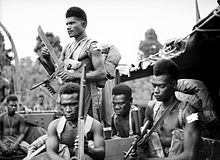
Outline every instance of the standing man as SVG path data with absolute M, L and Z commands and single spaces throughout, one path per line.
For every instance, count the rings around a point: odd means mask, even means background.
M 33 110 L 36 111 L 41 111 L 50 110 L 50 107 L 44 103 L 44 96 L 45 95 L 41 94 L 38 96 L 38 100 L 37 103 L 34 107 Z
M 86 33 L 87 21 L 87 16 L 85 12 L 81 8 L 77 7 L 70 7 L 66 13 L 66 21 L 67 31 L 70 37 L 71 38 L 75 38 L 73 42 L 67 45 L 61 55 L 60 60 L 66 64 L 65 70 L 58 75 L 64 82 L 75 82 L 79 83 L 79 81 L 81 74 L 79 70 L 82 64 L 86 64 L 86 77 L 87 85 L 85 89 L 85 113 L 88 113 L 96 119 L 99 120 L 98 110 L 99 106 L 98 101 L 98 92 L 97 85 L 99 84 L 100 80 L 104 80 L 106 77 L 106 73 L 104 65 L 104 59 L 101 51 L 97 46 L 97 42 L 92 40 L 88 38 Z
M 148 152 L 144 151 L 141 155 L 141 159 L 153 159 L 180 160 L 185 160 L 199 158 L 196 155 L 197 147 L 200 137 L 200 132 L 198 122 L 198 113 L 195 113 L 194 109 L 186 102 L 182 102 L 178 100 L 175 96 L 175 89 L 177 84 L 178 76 L 178 68 L 175 62 L 171 60 L 167 59 L 160 59 L 154 64 L 153 71 L 153 75 L 151 81 L 154 89 L 154 93 L 155 101 L 150 101 L 146 108 L 145 117 L 145 124 L 148 124 L 149 129 L 162 115 L 167 108 L 173 107 L 167 116 L 151 135 L 145 143 L 148 147 Z
M 25 136 L 26 131 L 25 122 L 25 118 L 21 115 L 17 113 L 16 112 L 18 105 L 18 99 L 16 95 L 9 95 L 6 99 L 7 112 L 1 114 L 0 117 L 0 127 L 1 131 L 0 146 L 0 159 L 8 158 L 13 159 L 25 158 L 27 151 L 27 147 L 28 149 L 29 145 L 27 142 L 23 141 Z
M 79 97 L 79 92 L 80 88 L 78 84 L 69 82 L 64 84 L 60 89 L 57 101 L 61 106 L 63 108 L 64 116 L 51 122 L 48 127 L 47 139 L 46 143 L 47 155 L 52 159 L 61 160 L 70 159 L 70 157 L 76 156 L 76 152 L 75 152 L 78 147 L 77 129 L 78 121 Z M 102 124 L 88 115 L 87 114 L 85 122 L 85 146 L 84 150 L 86 155 L 94 159 L 100 160 L 104 160 L 105 154 L 105 144 L 103 134 L 103 129 Z M 65 149 L 67 146 L 67 150 Z

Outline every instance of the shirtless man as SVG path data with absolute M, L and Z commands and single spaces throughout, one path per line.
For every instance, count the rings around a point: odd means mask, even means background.
M 113 106 L 114 112 L 111 118 L 111 127 L 112 131 L 111 134 L 112 138 L 120 137 L 125 138 L 123 137 L 128 137 L 134 135 L 136 135 L 140 133 L 140 125 L 141 125 L 138 114 L 139 110 L 137 107 L 132 104 L 132 99 L 133 101 L 132 95 L 132 91 L 130 87 L 124 84 L 119 84 L 112 89 L 113 99 Z
M 46 145 L 47 152 L 48 156 L 52 159 L 61 160 L 66 160 L 58 153 L 61 152 L 61 146 L 63 145 L 68 147 L 68 152 L 70 156 L 69 158 L 67 153 L 66 155 L 69 160 L 71 156 L 72 157 L 76 156 L 76 152 L 75 152 L 78 147 L 77 130 L 78 113 L 79 101 L 79 92 L 80 88 L 78 84 L 73 83 L 69 82 L 64 84 L 60 89 L 57 101 L 61 106 L 63 108 L 64 116 L 51 122 L 48 127 L 48 131 Z M 85 154 L 94 159 L 103 160 L 105 156 L 105 144 L 103 134 L 103 128 L 100 122 L 99 122 L 88 115 L 87 114 L 85 122 L 85 133 L 86 137 L 85 142 Z M 93 146 L 89 145 L 90 140 L 94 141 Z
M 87 36 L 86 32 L 87 24 L 87 16 L 85 12 L 81 8 L 77 7 L 70 7 L 66 13 L 66 25 L 68 34 L 70 38 L 74 38 L 74 41 L 66 46 L 63 51 L 61 55 L 60 60 L 64 62 L 67 66 L 67 70 L 65 70 L 58 75 L 64 82 L 78 82 L 82 74 L 78 71 L 82 63 L 86 65 L 86 79 L 88 84 L 85 89 L 85 114 L 89 113 L 95 119 L 99 120 L 99 114 L 98 110 L 99 108 L 99 104 L 97 104 L 98 100 L 98 82 L 106 78 L 106 73 L 104 65 L 104 61 L 101 50 L 97 48 L 97 42 L 95 41 L 90 42 L 91 39 Z
M 6 99 L 7 112 L 1 114 L 0 117 L 0 122 L 1 134 L 0 145 L 1 151 L 0 155 L 8 157 L 12 157 L 15 155 L 21 155 L 25 156 L 27 150 L 24 150 L 24 147 L 28 147 L 29 146 L 28 143 L 24 142 L 23 140 L 25 136 L 26 129 L 25 124 L 25 118 L 21 115 L 15 112 L 18 106 L 18 100 L 17 96 L 13 95 L 9 95 Z M 0 159 L 5 159 L 1 157 L 0 157 Z
M 148 146 L 148 156 L 145 151 L 141 156 L 141 159 L 150 159 L 181 160 L 185 160 L 197 158 L 196 153 L 197 145 L 199 141 L 200 137 L 200 132 L 198 122 L 198 115 L 192 108 L 188 103 L 182 102 L 178 100 L 175 96 L 175 89 L 177 84 L 178 76 L 178 68 L 174 61 L 166 59 L 162 59 L 157 61 L 154 65 L 153 70 L 153 75 L 151 80 L 154 90 L 154 96 L 156 100 L 149 102 L 149 106 L 146 108 L 145 117 L 146 123 L 149 127 L 159 119 L 166 109 L 174 105 L 174 107 L 168 115 L 158 127 L 157 127 L 155 132 L 149 137 L 147 142 Z M 179 141 L 176 139 L 178 143 L 171 143 L 176 135 L 180 139 L 184 139 Z

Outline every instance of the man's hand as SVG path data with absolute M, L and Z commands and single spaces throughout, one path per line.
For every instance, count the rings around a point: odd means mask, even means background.
M 110 138 L 112 139 L 117 139 L 122 138 L 120 136 L 116 135 L 115 135 Z
M 41 51 L 42 55 L 46 55 L 50 54 L 48 48 L 47 47 L 43 47 Z
M 7 147 L 5 146 L 1 146 L 2 154 L 5 155 L 9 155 L 9 152 Z
M 69 82 L 73 81 L 78 77 L 74 76 L 74 73 L 72 73 L 68 72 L 70 71 L 64 71 L 66 70 L 62 71 L 57 75 L 61 78 L 61 80 L 65 82 Z
M 88 153 L 89 148 L 88 145 L 88 141 L 85 136 L 84 141 L 84 152 L 87 153 Z M 74 143 L 74 148 L 77 149 L 78 149 L 79 143 L 79 136 L 77 136 Z
M 18 149 L 18 145 L 14 144 L 12 144 L 9 148 L 8 150 L 10 154 L 12 154 L 16 153 L 17 149 Z

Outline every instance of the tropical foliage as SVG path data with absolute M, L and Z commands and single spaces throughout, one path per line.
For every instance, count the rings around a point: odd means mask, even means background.
M 21 74 L 20 72 L 21 80 L 20 78 L 21 86 L 21 102 L 29 108 L 33 107 L 37 100 L 37 94 L 43 93 L 45 96 L 46 103 L 53 107 L 55 106 L 55 101 L 51 97 L 51 95 L 45 87 L 39 87 L 31 91 L 30 88 L 46 79 L 49 74 L 48 74 L 46 70 L 43 66 L 38 59 L 34 63 L 30 57 L 20 58 L 20 66 Z M 150 82 L 149 83 L 150 77 L 145 77 L 147 78 L 143 78 L 130 81 L 124 83 L 128 84 L 132 89 L 133 93 L 134 103 L 143 107 L 145 106 L 147 102 L 151 99 L 152 88 Z M 140 58 L 146 58 L 150 54 L 156 53 L 162 46 L 157 40 L 157 36 L 154 30 L 150 29 L 150 30 L 146 31 L 145 36 L 146 34 L 146 39 L 140 41 L 139 49 L 145 54 Z M 0 56 L 1 64 L 12 66 L 10 71 L 5 72 L 12 75 L 15 69 L 15 68 L 11 63 L 12 58 L 11 58 L 6 54 L 10 52 L 10 50 L 4 50 L 4 36 L 0 36 L 1 40 L 0 46 L 1 52 Z M 46 35 L 53 47 L 56 54 L 59 58 L 62 48 L 60 44 L 60 38 L 52 33 L 47 31 Z M 38 35 L 36 38 L 36 46 L 32 46 L 35 53 L 40 57 L 42 55 L 41 51 L 44 45 Z M 52 85 L 57 89 L 57 85 L 55 81 Z M 148 47 L 156 44 L 156 47 Z M 12 79 L 13 84 L 14 79 Z

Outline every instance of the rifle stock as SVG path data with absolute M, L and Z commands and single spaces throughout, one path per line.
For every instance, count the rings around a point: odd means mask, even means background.
M 79 104 L 78 121 L 78 134 L 79 138 L 78 155 L 78 160 L 82 160 L 84 156 L 84 123 L 85 119 L 84 112 L 84 100 L 85 92 L 84 92 L 86 84 L 86 65 L 83 65 L 82 68 L 82 73 L 80 83 L 80 91 Z

